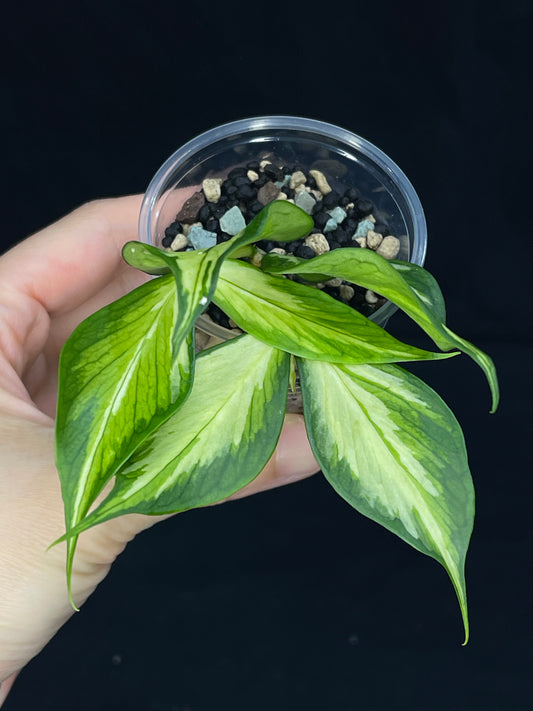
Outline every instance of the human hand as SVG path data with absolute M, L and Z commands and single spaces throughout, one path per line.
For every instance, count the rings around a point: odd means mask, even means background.
M 47 551 L 47 546 L 64 533 L 63 507 L 54 453 L 54 420 L 57 391 L 58 357 L 63 344 L 77 324 L 93 312 L 139 285 L 146 277 L 123 262 L 120 249 L 125 242 L 135 238 L 141 198 L 136 196 L 91 202 L 0 256 L 0 477 L 0 682 L 0 706 L 17 672 L 40 651 L 73 612 L 67 594 L 65 570 L 65 544 L 59 544 Z M 79 607 L 99 584 L 129 540 L 164 517 L 128 515 L 105 522 L 79 536 L 71 584 L 75 602 Z M 238 498 L 304 478 L 319 470 L 306 438 L 303 416 L 288 415 L 276 451 L 259 477 L 232 498 Z

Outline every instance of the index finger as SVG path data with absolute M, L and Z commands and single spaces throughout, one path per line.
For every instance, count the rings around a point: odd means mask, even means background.
M 132 287 L 139 283 L 134 271 L 123 262 L 120 251 L 124 243 L 137 238 L 137 223 L 142 196 L 129 196 L 91 202 L 74 211 L 67 216 L 17 245 L 0 258 L 0 283 L 4 287 L 27 296 L 40 303 L 49 314 L 57 314 L 75 309 L 103 289 L 118 276 L 132 275 Z

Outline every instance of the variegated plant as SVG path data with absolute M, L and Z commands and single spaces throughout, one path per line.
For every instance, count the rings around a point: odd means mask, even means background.
M 352 506 L 444 565 L 456 590 L 468 639 L 464 563 L 474 517 L 474 494 L 462 432 L 451 411 L 433 390 L 395 363 L 448 358 L 463 350 L 482 367 L 490 383 L 495 411 L 498 399 L 497 378 L 490 358 L 446 327 L 444 304 L 438 285 L 426 270 L 405 262 L 386 260 L 369 250 L 348 247 L 306 260 L 270 253 L 256 266 L 254 242 L 265 239 L 291 242 L 307 234 L 313 226 L 310 216 L 291 203 L 273 201 L 236 237 L 211 249 L 174 254 L 132 241 L 122 251 L 127 262 L 151 274 L 161 275 L 81 322 L 63 348 L 60 363 L 56 438 L 58 467 L 65 507 L 68 585 L 78 536 L 89 527 L 125 513 L 164 514 L 206 505 L 228 497 L 255 478 L 272 455 L 282 427 L 288 391 L 298 368 L 309 440 L 325 477 Z M 305 283 L 337 276 L 379 293 L 405 311 L 429 335 L 441 352 L 426 351 L 400 342 L 368 318 L 312 286 L 285 278 L 298 273 Z M 246 333 L 194 356 L 193 331 L 196 320 L 212 299 Z M 108 494 L 95 505 L 107 482 L 115 478 Z

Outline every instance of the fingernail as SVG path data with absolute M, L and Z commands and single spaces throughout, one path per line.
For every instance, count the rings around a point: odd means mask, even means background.
M 313 454 L 307 437 L 303 415 L 288 413 L 285 419 L 285 424 L 276 449 L 276 467 L 278 476 L 283 478 L 288 483 L 316 473 L 320 468 Z

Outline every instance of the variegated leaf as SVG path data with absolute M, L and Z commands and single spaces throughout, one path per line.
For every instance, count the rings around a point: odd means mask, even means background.
M 307 261 L 296 257 L 270 254 L 264 256 L 261 266 L 263 270 L 275 274 L 298 274 L 304 277 L 308 276 L 327 275 L 341 278 L 376 292 L 393 302 L 409 315 L 433 340 L 439 348 L 445 351 L 456 348 L 468 354 L 485 372 L 492 394 L 492 412 L 497 408 L 499 397 L 498 383 L 494 365 L 489 356 L 451 331 L 445 324 L 446 317 L 444 302 L 439 286 L 431 274 L 421 267 L 407 262 L 387 260 L 371 250 L 356 248 L 345 248 L 331 251 Z
M 473 524 L 474 508 L 474 493 L 462 431 L 451 411 L 434 391 L 413 375 L 394 365 L 335 365 L 316 361 L 298 360 L 306 423 L 311 446 L 324 474 L 340 495 L 359 511 L 395 533 L 418 550 L 435 558 L 446 568 L 457 593 L 465 628 L 465 643 L 468 638 L 468 619 L 464 572 L 464 563 Z
M 334 362 L 347 362 L 351 363 L 374 362 L 378 363 L 448 358 L 450 354 L 433 353 L 410 346 L 399 341 L 351 307 L 336 300 L 320 290 L 296 283 L 285 278 L 267 274 L 247 263 L 229 259 L 222 265 L 213 300 L 242 329 L 269 344 L 299 356 Z
M 62 487 L 67 531 L 71 530 L 84 516 L 106 483 L 137 446 L 175 410 L 188 394 L 191 385 L 194 354 L 191 337 L 184 340 L 176 353 L 172 345 L 172 336 L 178 314 L 176 288 L 171 275 L 147 283 L 97 312 L 81 323 L 66 342 L 60 357 L 56 435 L 56 460 Z M 71 539 L 68 554 L 67 568 L 69 580 L 75 544 Z
M 103 502 L 78 526 L 75 533 L 114 517 L 127 513 L 161 514 L 180 511 L 213 503 L 229 496 L 253 480 L 266 464 L 276 445 L 283 423 L 288 389 L 290 356 L 247 335 L 232 340 L 200 354 L 197 359 L 195 380 L 189 397 L 180 410 L 145 441 L 117 474 L 114 488 Z

